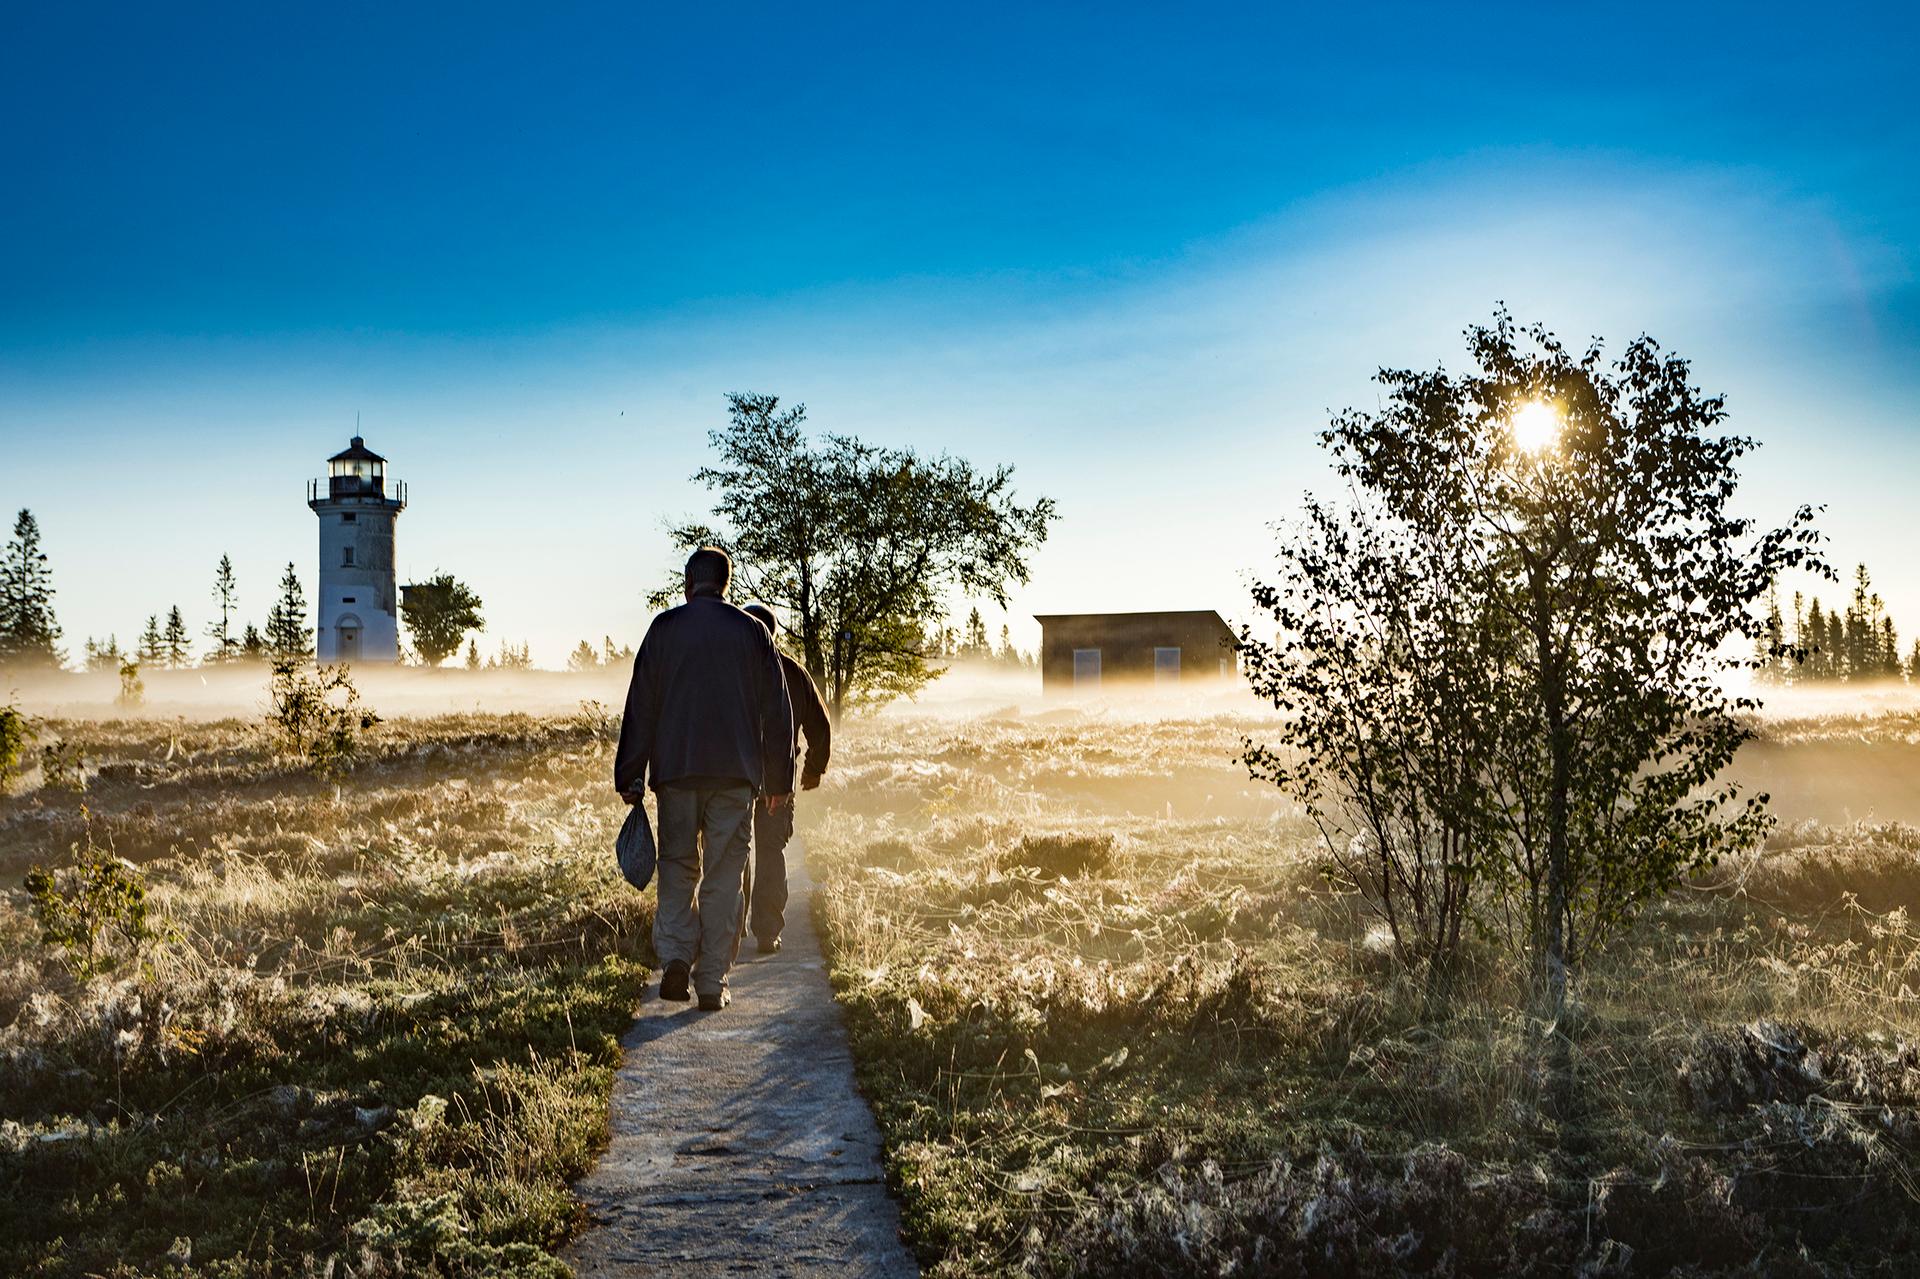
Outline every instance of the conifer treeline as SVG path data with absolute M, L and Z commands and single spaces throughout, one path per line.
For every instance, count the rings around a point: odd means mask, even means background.
M 86 671 L 120 671 L 123 681 L 137 677 L 140 669 L 179 669 L 251 662 L 261 664 L 309 661 L 315 656 L 314 632 L 305 591 L 292 561 L 287 564 L 263 627 L 239 622 L 239 584 L 230 556 L 223 554 L 215 568 L 211 593 L 215 614 L 204 633 L 211 644 L 197 655 L 186 615 L 177 603 L 150 615 L 131 649 L 123 649 L 116 635 L 85 638 L 82 665 Z M 59 646 L 61 630 L 54 616 L 52 577 L 37 521 L 30 510 L 19 511 L 11 539 L 0 552 L 0 669 L 57 671 L 65 667 L 66 655 Z M 489 669 L 529 669 L 533 665 L 530 646 L 503 643 L 498 657 L 484 662 Z M 634 651 L 618 648 L 608 638 L 605 661 L 630 660 Z M 469 648 L 468 667 L 481 669 L 477 646 Z
M 232 634 L 238 586 L 229 556 L 223 555 L 216 569 L 213 595 L 220 615 L 206 630 L 212 646 L 196 660 L 199 666 L 298 660 L 312 656 L 313 649 L 304 592 L 293 564 L 289 562 L 280 584 L 280 595 L 267 614 L 266 631 L 249 622 L 239 637 Z M 90 637 L 85 641 L 84 666 L 86 670 L 116 670 L 129 663 L 152 669 L 183 669 L 196 665 L 193 643 L 182 611 L 176 603 L 164 615 L 151 613 L 132 653 L 122 650 L 115 634 L 102 641 Z
M 1756 676 L 1763 682 L 1780 685 L 1898 680 L 1904 678 L 1920 684 L 1920 642 L 1903 655 L 1896 626 L 1872 584 L 1866 565 L 1857 566 L 1852 594 L 1843 610 L 1826 608 L 1816 596 L 1810 600 L 1796 591 L 1790 616 L 1783 611 L 1777 593 L 1770 597 L 1765 633 L 1758 643 Z
M 1003 624 L 997 649 L 989 639 L 986 625 L 978 608 L 974 606 L 961 629 L 948 625 L 929 630 L 923 634 L 923 651 L 927 657 L 997 664 L 1019 669 L 1037 668 L 1037 657 L 1016 648 L 1012 642 L 1010 626 Z

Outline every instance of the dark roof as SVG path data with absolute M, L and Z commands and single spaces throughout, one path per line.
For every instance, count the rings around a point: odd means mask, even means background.
M 1144 610 L 1139 611 L 1073 614 L 1034 615 L 1036 620 L 1044 626 L 1051 622 L 1075 621 L 1086 622 L 1113 619 L 1161 618 L 1168 619 L 1209 619 L 1224 630 L 1232 631 L 1216 610 Z
M 329 457 L 328 461 L 368 461 L 383 462 L 387 460 L 383 457 L 366 448 L 362 437 L 356 434 L 351 440 L 349 448 Z

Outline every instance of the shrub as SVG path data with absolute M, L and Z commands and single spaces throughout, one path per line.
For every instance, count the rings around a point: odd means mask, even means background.
M 77 743 L 60 739 L 43 746 L 41 750 L 42 785 L 46 787 L 80 793 L 86 789 L 86 760 L 81 748 Z
M 124 708 L 134 708 L 143 705 L 145 700 L 144 684 L 140 676 L 140 668 L 137 662 L 130 660 L 123 660 L 119 667 L 119 690 L 115 703 Z
M 26 749 L 34 736 L 34 731 L 26 716 L 13 704 L 0 706 L 0 785 L 4 785 L 18 774 Z
M 591 738 L 606 741 L 618 741 L 620 727 L 620 717 L 612 712 L 604 703 L 593 699 L 584 699 L 579 704 L 573 719 L 574 726 Z
M 303 663 L 284 661 L 275 663 L 269 687 L 271 700 L 268 722 L 288 751 L 304 757 L 316 771 L 329 772 L 349 762 L 359 749 L 359 734 L 379 722 L 378 716 L 360 706 L 359 696 L 346 666 L 329 666 L 310 671 Z
M 81 980 L 115 970 L 138 957 L 158 935 L 150 924 L 145 882 L 136 866 L 95 846 L 89 833 L 84 846 L 76 844 L 74 866 L 53 873 L 37 865 L 31 868 L 23 881 L 45 945 L 58 951 L 73 974 Z
M 1083 834 L 1071 832 L 1041 835 L 1026 835 L 1000 857 L 1002 869 L 1032 869 L 1046 878 L 1082 878 L 1106 872 L 1111 867 L 1114 842 L 1112 834 Z

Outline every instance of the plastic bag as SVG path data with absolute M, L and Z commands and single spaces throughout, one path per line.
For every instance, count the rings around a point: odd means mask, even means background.
M 630 805 L 627 817 L 616 838 L 615 851 L 620 870 L 624 878 L 637 889 L 644 890 L 651 881 L 656 866 L 656 847 L 652 828 L 643 802 Z

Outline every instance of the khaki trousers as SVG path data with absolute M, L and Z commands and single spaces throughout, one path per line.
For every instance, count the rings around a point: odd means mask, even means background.
M 726 988 L 728 973 L 736 956 L 743 913 L 742 882 L 750 850 L 754 791 L 743 784 L 724 787 L 661 787 L 656 793 L 658 816 L 658 902 L 653 931 L 655 954 L 663 967 L 676 960 L 690 964 L 694 988 L 698 994 L 717 994 Z

